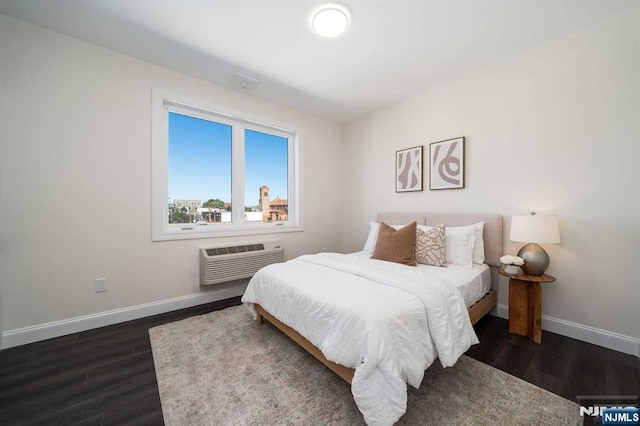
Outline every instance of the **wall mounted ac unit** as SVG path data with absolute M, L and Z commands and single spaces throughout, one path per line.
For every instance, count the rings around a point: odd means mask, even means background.
M 199 248 L 200 281 L 200 285 L 209 285 L 252 277 L 259 269 L 270 264 L 284 261 L 283 247 L 279 240 L 265 240 L 260 242 L 246 243 L 228 243 Z

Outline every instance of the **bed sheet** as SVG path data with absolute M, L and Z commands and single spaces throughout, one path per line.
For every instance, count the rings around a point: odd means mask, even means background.
M 458 279 L 452 283 L 457 287 L 463 297 L 466 306 L 470 307 L 487 293 L 492 287 L 492 280 L 490 267 L 485 264 L 475 264 L 470 268 L 464 266 L 452 264 L 448 264 L 446 268 L 454 272 Z M 350 256 L 361 258 L 370 258 L 371 253 L 367 251 L 361 251 L 348 254 Z M 437 267 L 420 264 L 416 267 L 428 269 Z

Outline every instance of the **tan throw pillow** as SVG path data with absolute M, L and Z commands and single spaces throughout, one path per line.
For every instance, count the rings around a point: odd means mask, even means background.
M 374 259 L 388 261 L 412 266 L 416 266 L 417 264 L 414 258 L 417 222 L 413 222 L 398 230 L 382 222 L 379 227 L 378 235 L 372 258 Z
M 418 228 L 416 234 L 415 257 L 418 263 L 434 266 L 442 267 L 446 267 L 446 243 L 445 236 L 446 224 L 440 224 L 426 231 Z

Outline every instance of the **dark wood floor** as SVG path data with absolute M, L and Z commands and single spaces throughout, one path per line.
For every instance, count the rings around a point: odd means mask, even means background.
M 150 327 L 238 304 L 239 298 L 227 300 L 102 328 L 0 351 L 0 425 L 120 425 L 124 424 L 162 425 L 163 421 L 148 333 Z M 543 344 L 538 345 L 523 337 L 507 333 L 507 320 L 486 316 L 475 327 L 481 343 L 471 348 L 467 354 L 472 357 L 571 400 L 576 400 L 577 395 L 638 395 L 640 391 L 640 359 L 551 333 L 543 332 Z

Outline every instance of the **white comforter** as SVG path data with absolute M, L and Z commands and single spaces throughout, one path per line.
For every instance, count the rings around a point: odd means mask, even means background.
M 393 425 L 406 411 L 407 395 L 406 382 L 417 388 L 422 381 L 425 369 L 438 357 L 444 367 L 451 366 L 473 344 L 478 343 L 462 298 L 454 283 L 455 278 L 447 268 L 417 268 L 350 255 L 324 253 L 316 255 L 306 255 L 284 263 L 271 265 L 262 269 L 252 278 L 242 300 L 255 315 L 254 303 L 259 304 L 278 319 L 296 330 L 321 350 L 327 359 L 356 370 L 351 386 L 354 399 L 368 425 Z

